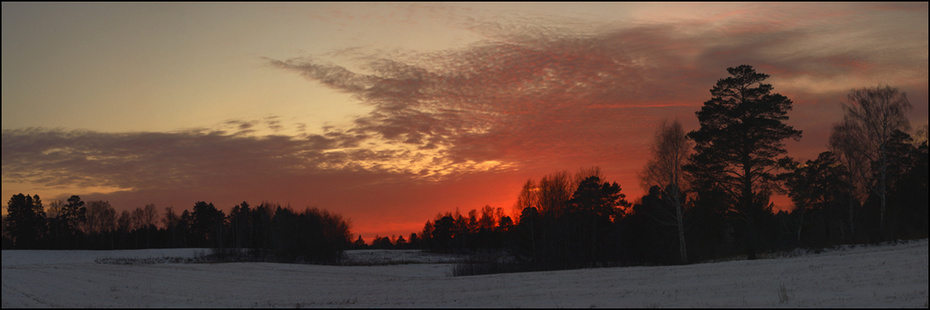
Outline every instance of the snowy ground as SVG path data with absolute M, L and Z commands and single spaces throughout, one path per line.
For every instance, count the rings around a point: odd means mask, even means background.
M 890 246 L 861 246 L 799 256 L 748 261 L 743 260 L 679 266 L 611 268 L 451 277 L 452 256 L 428 255 L 414 251 L 350 251 L 350 261 L 382 264 L 375 266 L 330 266 L 266 263 L 245 263 L 195 264 L 175 263 L 164 257 L 195 257 L 202 249 L 173 249 L 118 251 L 74 251 L 2 250 L 2 307 L 11 307 L 586 307 L 928 307 L 928 240 Z M 138 262 L 132 265 L 114 264 L 128 261 Z

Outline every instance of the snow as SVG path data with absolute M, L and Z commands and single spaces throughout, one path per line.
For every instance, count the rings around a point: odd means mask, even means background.
M 792 256 L 754 260 L 737 260 L 681 266 L 625 267 L 451 277 L 451 269 L 456 257 L 409 251 L 372 250 L 347 252 L 348 262 L 371 265 L 334 266 L 268 263 L 178 263 L 170 257 L 195 257 L 204 249 L 166 249 L 115 251 L 2 250 L 2 307 L 9 307 L 510 307 L 896 307 L 928 307 L 928 241 L 924 239 L 895 245 L 845 247 L 820 253 L 796 253 Z M 131 261 L 137 264 L 116 264 Z

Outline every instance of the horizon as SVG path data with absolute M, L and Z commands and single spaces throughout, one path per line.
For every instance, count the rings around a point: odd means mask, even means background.
M 800 141 L 785 141 L 788 156 L 804 161 L 826 150 L 830 128 L 841 120 L 848 90 L 886 84 L 904 91 L 913 106 L 908 115 L 913 129 L 928 124 L 928 3 L 442 3 L 234 3 L 3 3 L 2 195 L 39 195 L 46 204 L 78 194 L 84 201 L 108 200 L 118 212 L 154 203 L 161 217 L 166 206 L 188 211 L 197 201 L 207 201 L 226 213 L 243 200 L 254 206 L 266 201 L 300 209 L 317 206 L 350 220 L 353 237 L 404 236 L 419 232 L 437 213 L 478 210 L 487 205 L 510 213 L 523 183 L 553 172 L 598 166 L 632 203 L 644 194 L 637 176 L 647 159 L 654 128 L 664 119 L 681 121 L 686 132 L 699 129 L 696 115 L 717 80 L 727 77 L 726 68 L 746 64 L 771 77 L 765 82 L 794 102 L 787 123 L 804 132 Z M 783 196 L 774 198 L 778 210 L 791 210 L 790 200 Z

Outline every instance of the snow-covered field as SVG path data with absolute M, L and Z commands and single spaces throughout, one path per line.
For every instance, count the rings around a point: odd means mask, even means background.
M 928 307 L 928 243 L 927 239 L 906 244 L 844 248 L 821 253 L 751 261 L 741 260 L 680 266 L 609 268 L 451 277 L 452 257 L 408 251 L 349 251 L 349 261 L 382 264 L 375 266 L 331 266 L 269 263 L 175 263 L 163 257 L 195 257 L 202 249 L 176 249 L 109 251 L 2 250 L 2 307 L 9 307 L 596 307 Z M 130 265 L 112 263 L 128 261 L 138 262 Z

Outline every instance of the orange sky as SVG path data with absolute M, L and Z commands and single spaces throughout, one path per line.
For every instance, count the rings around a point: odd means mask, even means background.
M 905 91 L 913 106 L 910 116 L 914 128 L 927 123 L 928 12 L 926 3 L 881 4 L 871 3 L 719 3 L 715 4 L 567 3 L 378 3 L 193 4 L 171 3 L 3 3 L 2 195 L 38 194 L 46 201 L 80 195 L 85 201 L 103 199 L 121 211 L 153 203 L 159 208 L 190 209 L 196 201 L 208 201 L 225 210 L 245 200 L 254 206 L 266 200 L 296 207 L 320 207 L 350 218 L 353 232 L 367 238 L 415 233 L 438 213 L 458 209 L 462 213 L 488 205 L 509 211 L 523 183 L 552 172 L 599 166 L 610 181 L 617 181 L 631 202 L 643 194 L 635 174 L 644 165 L 653 128 L 664 119 L 679 119 L 687 131 L 698 129 L 695 113 L 710 96 L 709 90 L 733 66 L 748 64 L 769 75 L 774 89 L 795 102 L 787 123 L 804 132 L 801 142 L 786 141 L 790 156 L 806 161 L 825 149 L 830 126 L 841 119 L 840 105 L 849 89 L 886 83 Z M 791 208 L 783 197 L 775 201 L 779 208 Z

